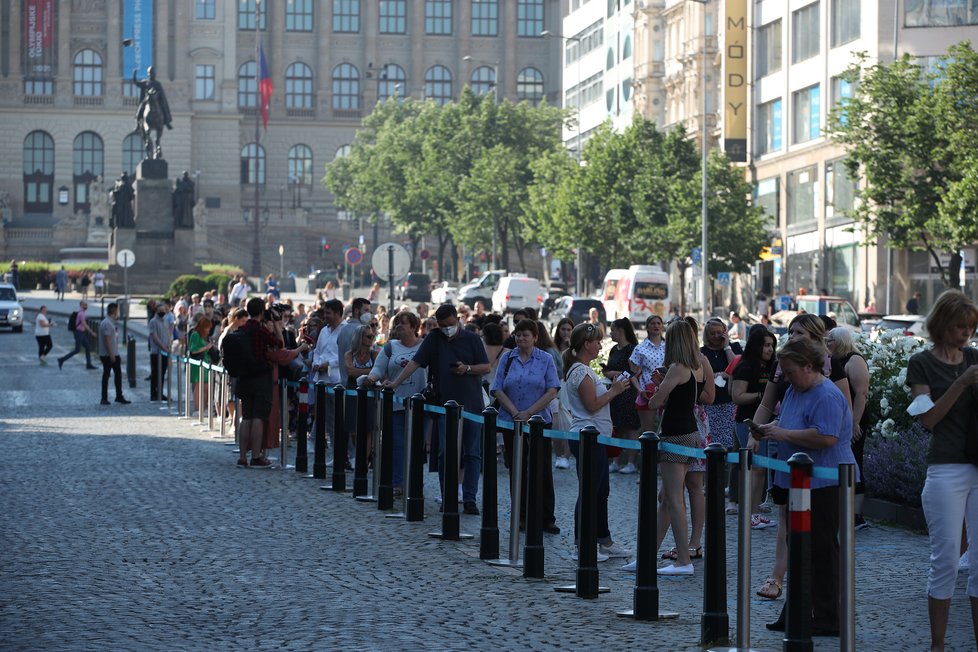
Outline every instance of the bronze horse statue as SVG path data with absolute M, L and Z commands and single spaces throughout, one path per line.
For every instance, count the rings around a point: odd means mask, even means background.
M 140 101 L 136 116 L 136 128 L 132 133 L 138 133 L 143 141 L 146 159 L 162 158 L 161 138 L 164 127 L 172 130 L 172 118 L 167 100 L 161 84 L 156 80 L 154 69 L 150 66 L 147 79 L 141 81 L 136 79 L 136 70 L 133 71 L 133 84 L 139 88 L 141 92 Z M 155 141 L 151 133 L 155 131 Z

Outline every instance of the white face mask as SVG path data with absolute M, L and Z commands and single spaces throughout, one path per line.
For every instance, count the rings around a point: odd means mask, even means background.
M 452 325 L 454 326 L 441 327 L 440 330 L 446 337 L 450 338 L 454 337 L 458 330 L 458 325 Z
M 369 325 L 372 319 L 372 314 L 369 312 L 365 312 L 360 315 L 359 320 L 363 325 Z

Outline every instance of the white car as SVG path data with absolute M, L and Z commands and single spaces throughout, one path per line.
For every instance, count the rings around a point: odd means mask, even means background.
M 873 330 L 877 332 L 892 330 L 897 330 L 901 331 L 903 335 L 913 336 L 927 339 L 929 336 L 925 325 L 926 317 L 922 315 L 906 314 L 897 314 L 893 315 L 886 315 L 874 326 Z
M 438 305 L 446 303 L 455 303 L 458 295 L 458 288 L 452 286 L 446 281 L 444 281 L 431 291 L 431 304 Z
M 15 288 L 10 284 L 4 283 L 0 285 L 0 327 L 4 326 L 8 326 L 12 328 L 13 332 L 23 332 L 24 312 L 22 306 L 19 304 Z

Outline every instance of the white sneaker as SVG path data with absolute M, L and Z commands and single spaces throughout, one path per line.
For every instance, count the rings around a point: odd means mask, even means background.
M 609 547 L 602 544 L 599 544 L 598 552 L 606 555 L 610 558 L 626 558 L 631 556 L 631 552 L 625 549 L 618 544 L 612 543 Z
M 602 553 L 599 548 L 597 553 L 596 560 L 599 563 L 606 561 L 610 558 L 608 555 Z M 574 551 L 571 556 L 572 560 L 578 561 L 579 559 L 578 549 L 575 547 Z
M 621 467 L 616 463 L 618 462 L 611 462 L 609 465 L 609 473 L 617 473 L 619 472 Z
M 628 463 L 623 467 L 619 470 L 619 474 L 633 474 L 637 473 L 637 468 L 632 463 Z
M 694 572 L 694 568 L 692 564 L 690 564 L 683 566 L 671 565 L 659 568 L 657 570 L 657 575 L 676 576 L 692 576 Z
M 570 469 L 570 462 L 569 458 L 561 456 L 556 458 L 554 466 L 558 469 Z
M 751 528 L 755 530 L 759 530 L 764 529 L 773 525 L 770 519 L 760 514 L 753 514 L 751 517 Z
M 969 550 L 962 554 L 959 560 L 958 570 L 970 570 Z
M 634 560 L 620 567 L 622 571 L 631 572 L 637 572 L 637 560 Z

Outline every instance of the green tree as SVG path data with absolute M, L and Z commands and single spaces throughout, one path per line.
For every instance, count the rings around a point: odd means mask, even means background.
M 857 192 L 861 200 L 852 212 L 869 241 L 887 235 L 890 246 L 928 251 L 947 286 L 959 285 L 960 249 L 978 241 L 978 220 L 973 219 L 978 207 L 978 161 L 974 146 L 978 139 L 978 56 L 967 41 L 951 47 L 933 72 L 924 71 L 908 54 L 891 63 L 867 65 L 869 56 L 861 54 L 843 77 L 856 88 L 852 97 L 831 112 L 828 135 L 847 149 L 846 167 L 852 178 L 863 177 L 866 185 Z M 941 263 L 940 253 L 951 252 L 951 262 L 946 269 Z

